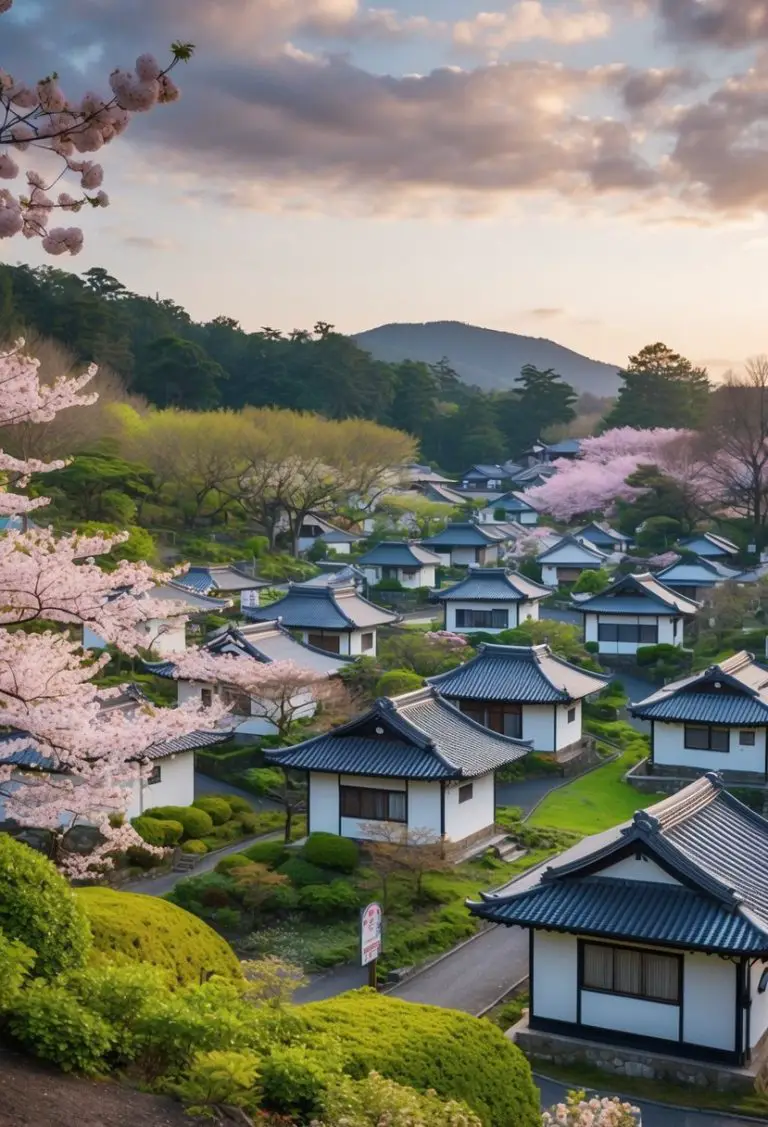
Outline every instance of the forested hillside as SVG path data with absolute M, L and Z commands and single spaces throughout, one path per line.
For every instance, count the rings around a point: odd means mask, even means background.
M 65 345 L 78 362 L 94 361 L 115 371 L 129 391 L 157 406 L 195 410 L 274 406 L 317 412 L 331 419 L 362 417 L 407 431 L 419 440 L 421 457 L 455 472 L 474 461 L 501 461 L 530 445 L 548 425 L 569 422 L 573 416 L 571 389 L 552 373 L 528 369 L 513 391 L 487 393 L 464 384 L 446 362 L 380 362 L 325 322 L 285 335 L 269 327 L 248 334 L 226 314 L 201 324 L 173 301 L 133 294 L 103 269 L 92 268 L 80 277 L 57 269 L 0 266 L 0 336 L 10 339 L 19 334 L 52 339 Z

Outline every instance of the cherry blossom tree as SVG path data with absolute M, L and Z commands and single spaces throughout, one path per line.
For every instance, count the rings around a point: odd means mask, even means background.
M 103 843 L 87 858 L 71 855 L 66 864 L 72 874 L 84 871 L 97 860 L 108 864 L 111 851 L 141 842 L 131 827 L 110 826 L 109 816 L 125 811 L 131 786 L 140 773 L 142 752 L 154 744 L 223 722 L 227 710 L 220 702 L 206 712 L 189 705 L 176 709 L 157 709 L 148 702 L 129 715 L 108 705 L 121 690 L 99 688 L 93 681 L 110 658 L 84 653 L 68 629 L 82 623 L 127 653 L 135 653 L 145 640 L 137 627 L 148 619 L 168 616 L 168 605 L 145 595 L 163 579 L 145 564 L 123 562 L 106 575 L 92 559 L 125 540 L 127 533 L 112 537 L 71 535 L 57 539 L 49 529 L 7 532 L 0 540 L 0 704 L 6 733 L 3 760 L 24 747 L 37 751 L 40 768 L 22 773 L 11 764 L 0 765 L 0 790 L 6 817 L 23 825 L 56 829 L 86 823 L 100 828 Z M 37 363 L 23 354 L 20 343 L 12 352 L 0 354 L 0 425 L 47 422 L 60 410 L 93 402 L 84 390 L 95 369 L 75 378 L 61 378 L 46 386 L 40 384 Z M 58 465 L 12 459 L 0 451 L 0 516 L 40 510 L 45 498 L 29 499 L 11 489 L 23 486 L 29 474 Z M 24 626 L 39 620 L 53 625 L 41 633 L 27 633 Z
M 28 188 L 23 193 L 0 188 L 0 240 L 21 234 L 28 238 L 41 238 L 44 250 L 51 255 L 78 254 L 83 245 L 83 230 L 74 226 L 49 226 L 54 212 L 78 213 L 85 207 L 108 207 L 110 198 L 103 189 L 103 166 L 82 155 L 95 153 L 124 133 L 134 115 L 177 100 L 180 93 L 169 72 L 192 56 L 193 45 L 177 42 L 172 45 L 170 62 L 163 68 L 152 55 L 144 54 L 137 58 L 134 71 L 115 68 L 108 78 L 112 93 L 105 98 L 89 90 L 81 99 L 70 99 L 61 90 L 56 73 L 28 83 L 0 68 L 0 180 L 15 180 L 23 174 Z M 30 167 L 21 168 L 14 156 L 29 150 L 42 150 L 46 169 L 55 161 L 58 169 L 46 175 Z M 54 199 L 48 194 L 69 174 L 79 179 L 80 192 L 75 196 L 63 190 Z M 0 17 L 11 9 L 14 0 L 0 0 Z
M 616 1097 L 593 1097 L 587 1100 L 585 1091 L 570 1091 L 565 1101 L 542 1113 L 542 1127 L 635 1127 L 640 1121 L 640 1109 Z

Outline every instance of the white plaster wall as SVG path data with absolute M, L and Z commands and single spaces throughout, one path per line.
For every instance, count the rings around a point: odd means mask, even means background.
M 476 562 L 476 555 L 477 549 L 473 547 L 456 547 L 451 550 L 451 563 L 455 566 L 466 566 Z
M 556 706 L 551 704 L 541 705 L 522 705 L 522 739 L 532 741 L 534 751 L 545 752 L 555 752 L 555 724 L 554 711 Z
M 687 1043 L 725 1050 L 735 1050 L 736 965 L 731 961 L 699 953 L 686 953 L 684 958 L 683 1027 L 683 1040 Z
M 445 836 L 452 841 L 459 841 L 493 824 L 495 817 L 495 801 L 494 772 L 467 781 L 473 784 L 473 797 L 460 805 L 458 801 L 459 782 L 454 780 L 445 785 Z
M 369 565 L 364 565 L 362 568 L 366 581 L 369 585 L 374 585 L 378 583 L 381 577 L 381 569 L 379 566 Z
M 351 786 L 398 791 L 406 791 L 406 780 L 377 777 L 342 775 L 339 781 L 341 786 Z M 363 828 L 365 821 L 351 818 L 341 818 L 340 823 L 341 836 L 359 839 L 376 839 L 376 833 L 366 833 Z M 374 827 L 391 827 L 395 832 L 404 828 L 403 823 L 371 822 Z M 333 832 L 339 832 L 338 826 Z
M 584 612 L 583 616 L 584 622 L 584 638 L 585 642 L 597 642 L 598 638 L 597 634 L 598 616 L 594 613 Z
M 136 780 L 132 783 L 130 803 L 125 815 L 129 819 L 135 817 L 149 808 L 157 806 L 176 805 L 190 805 L 194 799 L 194 752 L 187 751 L 152 762 L 161 768 L 161 782 L 149 786 L 146 781 Z
M 578 974 L 577 941 L 575 936 L 535 931 L 533 939 L 533 1017 L 575 1023 L 577 1019 L 577 990 Z
M 729 753 L 713 751 L 690 749 L 684 748 L 684 725 L 656 721 L 654 725 L 654 760 L 658 765 L 687 767 L 705 770 L 728 770 L 763 774 L 765 770 L 765 728 L 743 729 L 755 732 L 755 746 L 743 746 L 739 744 L 739 728 L 730 728 L 730 749 Z
M 351 544 L 347 541 L 342 543 L 335 543 L 328 546 L 335 554 L 342 556 L 349 556 L 351 553 Z
M 430 830 L 437 838 L 441 835 L 441 790 L 439 782 L 418 780 L 409 780 L 408 785 L 408 809 L 409 829 Z
M 751 968 L 750 992 L 752 1004 L 750 1018 L 750 1048 L 755 1046 L 768 1029 L 768 990 L 760 994 L 758 988 L 762 974 L 768 967 L 768 962 L 757 962 Z
M 481 630 L 486 633 L 499 634 L 502 630 L 514 628 L 518 624 L 516 603 L 503 604 L 491 601 L 471 601 L 465 602 L 450 600 L 445 600 L 446 614 L 446 629 L 460 633 L 471 633 Z M 495 609 L 505 609 L 508 613 L 508 626 L 495 628 L 485 627 L 456 627 L 456 610 L 490 611 Z
M 585 641 L 598 641 L 599 653 L 630 655 L 635 654 L 640 645 L 653 644 L 599 640 L 598 629 L 599 624 L 629 624 L 658 625 L 658 643 L 682 645 L 682 634 L 676 635 L 672 616 L 658 616 L 646 615 L 590 614 L 586 613 L 585 618 Z
M 581 990 L 581 1024 L 608 1030 L 615 1030 L 637 1035 L 678 1041 L 679 1025 L 679 1006 L 621 996 Z
M 519 524 L 532 526 L 538 523 L 539 516 L 537 512 L 522 511 L 518 516 Z
M 556 705 L 557 723 L 557 739 L 556 750 L 567 747 L 581 739 L 582 733 L 582 714 L 581 701 L 576 701 L 571 704 Z M 572 708 L 575 714 L 574 718 L 570 723 L 567 716 Z
M 518 612 L 518 624 L 529 619 L 535 621 L 539 620 L 539 614 L 540 608 L 538 602 L 532 602 L 524 601 L 517 604 Z
M 591 875 L 597 878 L 613 878 L 654 883 L 678 885 L 679 882 L 649 858 L 632 856 L 626 858 Z
M 552 566 L 548 564 L 542 564 L 542 583 L 547 586 L 555 589 L 558 585 L 557 570 L 556 566 Z
M 336 775 L 311 772 L 309 778 L 309 815 L 310 831 L 315 832 L 339 833 L 339 799 L 338 780 Z

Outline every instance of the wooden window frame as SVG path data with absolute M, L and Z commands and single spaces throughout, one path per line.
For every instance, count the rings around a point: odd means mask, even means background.
M 642 645 L 649 645 L 658 644 L 658 624 L 644 623 L 601 623 L 598 619 L 598 642 L 607 642 Z M 642 637 L 644 631 L 646 636 Z
M 684 746 L 685 750 L 706 751 L 714 752 L 720 754 L 728 754 L 730 750 L 730 728 L 726 726 L 721 725 L 698 723 L 691 723 L 689 724 L 684 724 Z M 707 734 L 707 745 L 694 744 L 689 743 L 688 729 L 704 730 Z M 726 747 L 712 747 L 712 737 L 713 731 L 726 732 Z
M 471 782 L 460 785 L 458 789 L 458 805 L 472 800 L 473 796 L 473 783 Z
M 507 607 L 489 609 L 471 608 L 457 608 L 455 612 L 456 628 L 471 630 L 498 629 L 503 630 L 509 628 L 509 611 Z M 480 616 L 486 616 L 487 621 L 481 618 L 479 623 L 476 619 Z M 466 616 L 474 616 L 472 620 L 467 621 Z M 497 616 L 497 620 L 494 624 L 494 616 Z
M 146 785 L 151 786 L 162 782 L 162 768 L 160 764 L 153 764 L 146 779 Z
M 616 944 L 591 940 L 579 940 L 578 961 L 578 991 L 585 990 L 591 993 L 596 993 L 627 998 L 680 1008 L 683 1002 L 683 956 L 675 952 L 652 950 L 626 944 Z M 656 997 L 645 992 L 636 993 L 587 985 L 584 981 L 585 949 L 589 945 L 614 951 L 625 951 L 637 953 L 641 956 L 641 984 L 645 978 L 645 956 L 665 957 L 677 963 L 677 973 L 676 977 L 677 995 L 675 1000 Z M 612 962 L 612 972 L 615 980 L 615 963 Z
M 390 822 L 406 825 L 408 820 L 407 801 L 407 791 L 403 790 L 392 791 L 382 788 L 355 786 L 340 784 L 339 789 L 339 809 L 341 818 L 348 818 L 363 822 L 371 822 L 375 821 Z M 373 794 L 386 797 L 387 814 L 383 817 L 363 814 L 363 798 Z M 391 799 L 393 795 L 405 803 L 405 812 L 403 817 L 391 816 Z M 354 795 L 358 798 L 360 813 L 349 812 L 348 803 L 352 801 Z
M 747 746 L 752 747 L 756 746 L 756 732 L 753 730 L 740 730 L 738 736 L 738 741 L 740 746 Z
M 567 723 L 570 724 L 576 722 L 576 708 L 577 707 L 573 706 L 568 709 L 567 714 Z

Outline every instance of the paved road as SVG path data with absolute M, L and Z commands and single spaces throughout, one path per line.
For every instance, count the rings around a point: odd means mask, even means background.
M 283 831 L 279 830 L 268 834 L 252 836 L 203 857 L 192 872 L 171 872 L 164 876 L 153 879 L 146 878 L 135 881 L 122 886 L 126 891 L 158 896 L 163 896 L 173 888 L 178 881 L 192 875 L 196 876 L 213 870 L 221 859 L 229 854 L 242 851 L 257 841 L 282 839 Z
M 196 772 L 194 778 L 194 787 L 195 799 L 211 795 L 230 795 L 240 797 L 248 801 L 255 811 L 261 811 L 278 808 L 279 804 L 267 798 L 258 796 L 222 780 L 218 780 L 200 772 Z
M 551 774 L 540 778 L 532 778 L 497 784 L 497 799 L 498 805 L 519 806 L 524 814 L 528 813 L 549 791 L 563 783 L 563 779 L 557 774 Z
M 642 1114 L 642 1127 L 743 1127 L 744 1119 L 722 1113 L 698 1112 L 674 1108 L 658 1107 L 628 1095 L 627 1100 L 639 1108 Z M 534 1073 L 535 1079 L 541 1093 L 542 1108 L 548 1108 L 563 1099 L 568 1088 L 558 1082 L 550 1081 Z M 600 1094 L 605 1095 L 622 1094 L 612 1086 L 612 1082 L 609 1077 Z

